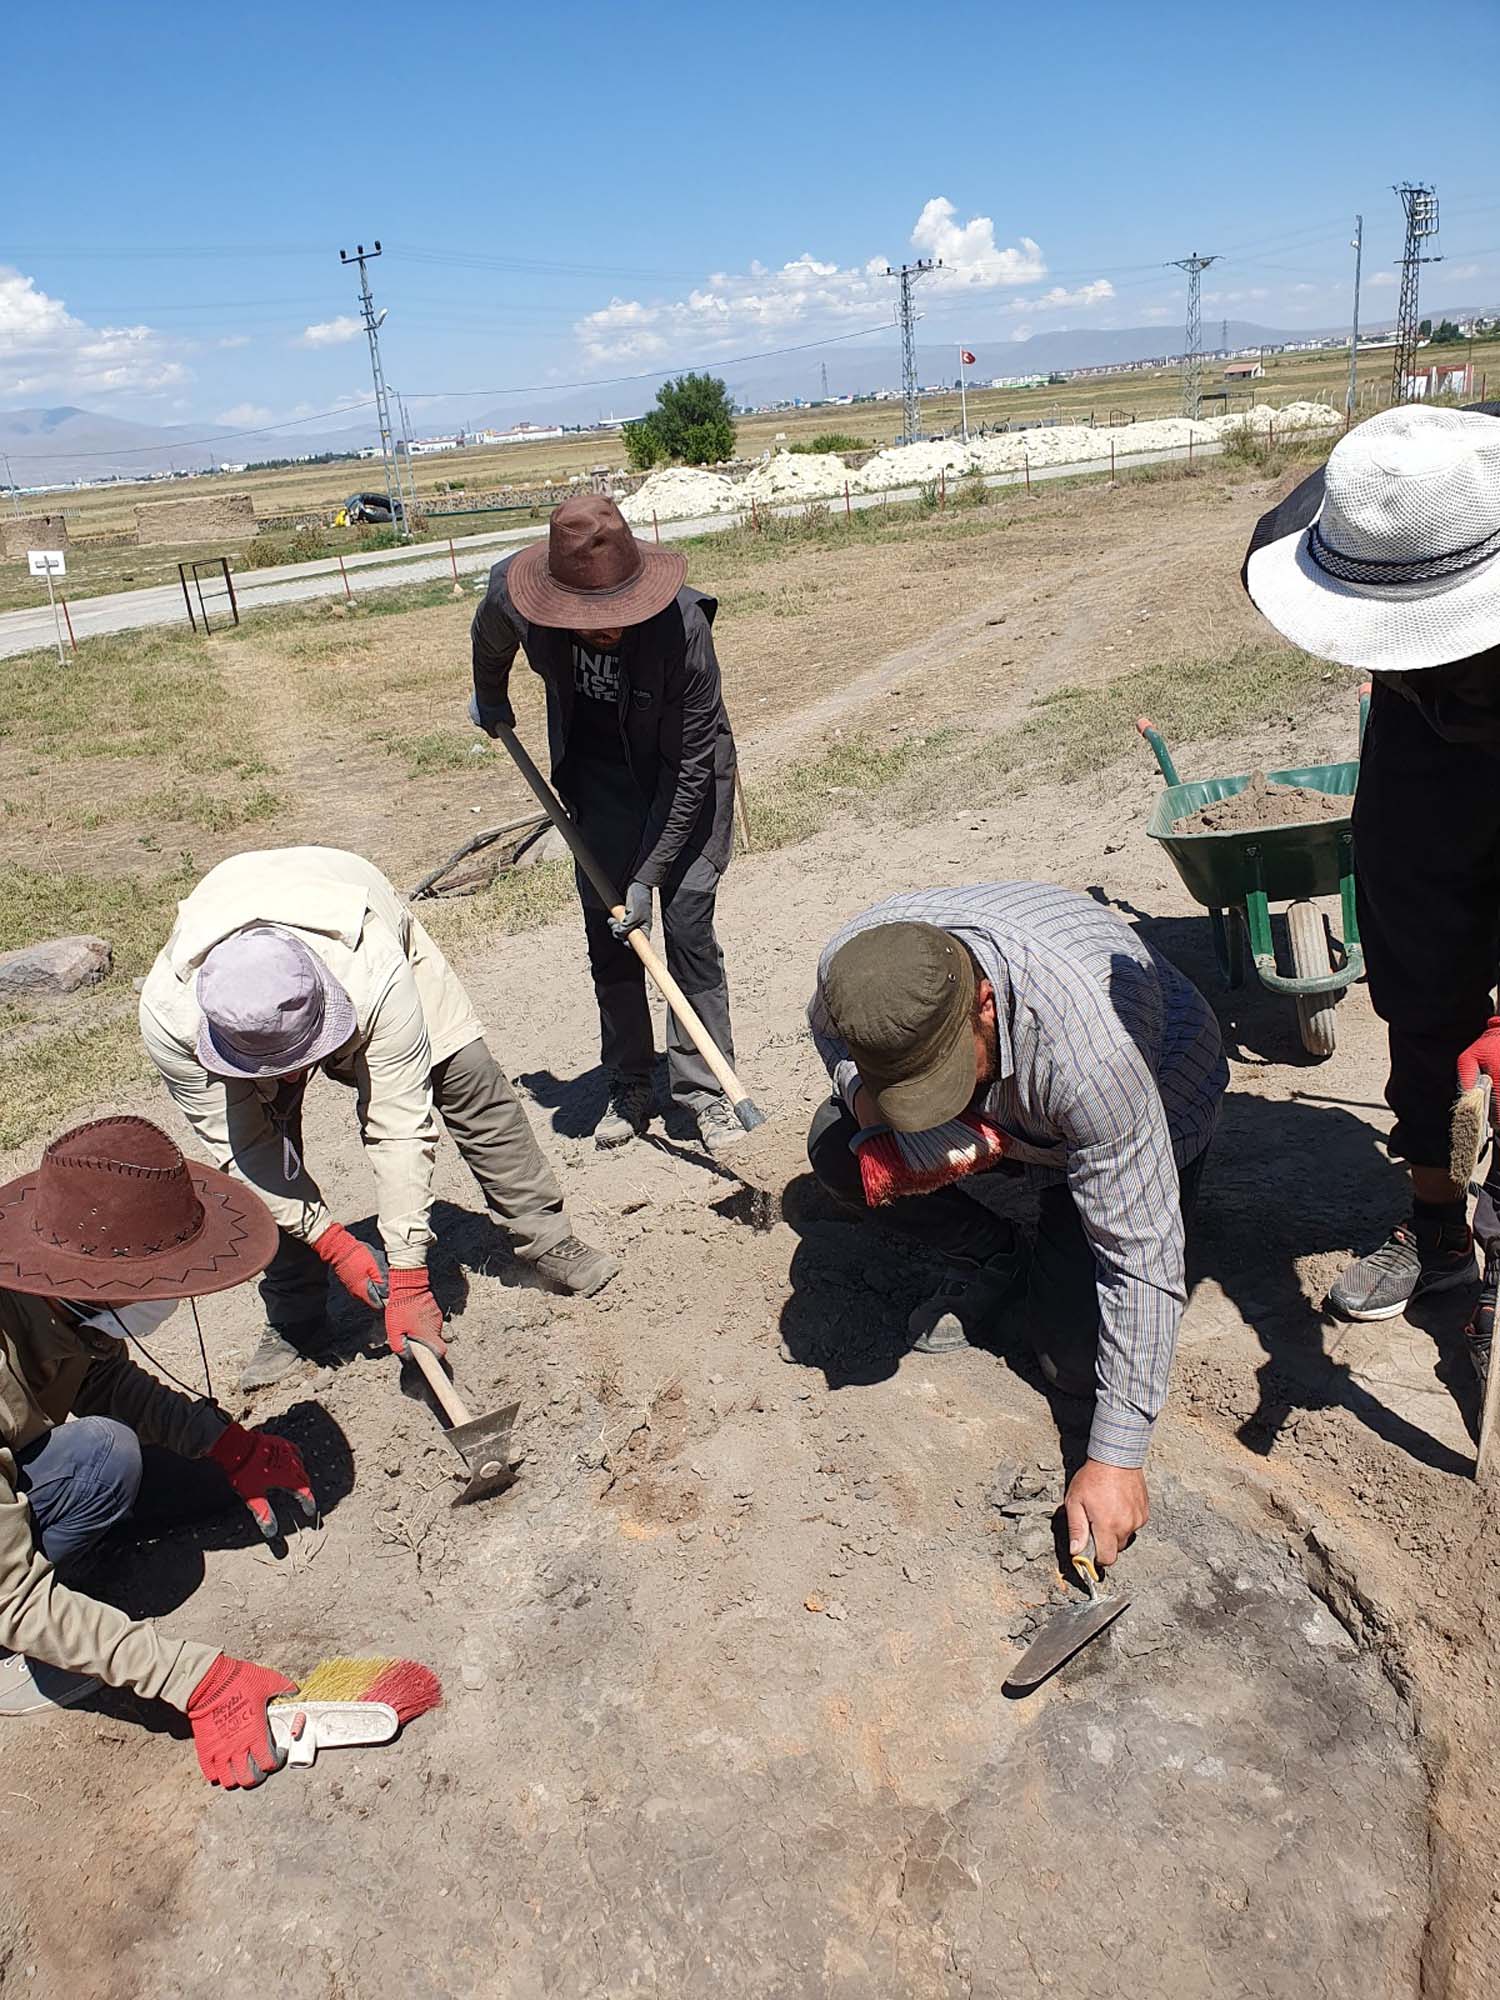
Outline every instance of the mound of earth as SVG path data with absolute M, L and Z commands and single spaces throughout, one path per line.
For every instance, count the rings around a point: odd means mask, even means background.
M 1273 784 L 1263 770 L 1255 770 L 1243 788 L 1173 822 L 1172 832 L 1182 834 L 1228 831 L 1248 831 L 1288 825 L 1347 819 L 1353 803 L 1348 795 L 1329 793 L 1307 787 Z

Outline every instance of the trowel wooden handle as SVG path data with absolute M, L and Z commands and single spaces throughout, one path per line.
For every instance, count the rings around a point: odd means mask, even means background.
M 447 1378 L 439 1361 L 429 1348 L 415 1339 L 407 1339 L 406 1354 L 416 1361 L 430 1388 L 452 1424 L 463 1425 L 470 1421 L 470 1414 Z

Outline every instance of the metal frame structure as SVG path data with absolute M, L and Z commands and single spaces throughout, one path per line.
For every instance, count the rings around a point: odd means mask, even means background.
M 1184 416 L 1196 420 L 1201 414 L 1202 376 L 1201 274 L 1220 258 L 1216 255 L 1201 256 L 1195 251 L 1189 257 L 1170 261 L 1173 267 L 1182 269 L 1188 274 L 1189 288 L 1182 376 L 1182 410 Z
M 1393 187 L 1403 205 L 1406 227 L 1401 269 L 1401 287 L 1396 330 L 1391 399 L 1393 407 L 1409 400 L 1409 391 L 1419 339 L 1419 276 L 1422 263 L 1441 261 L 1439 256 L 1423 255 L 1420 245 L 1438 234 L 1439 222 L 1438 196 L 1434 187 L 1418 184 L 1400 184 Z
M 899 442 L 907 445 L 921 439 L 919 384 L 915 334 L 917 316 L 914 309 L 913 286 L 921 278 L 941 265 L 941 261 L 924 259 L 897 269 L 888 266 L 886 275 L 899 279 L 898 323 L 901 329 L 902 346 L 903 435 Z
M 385 315 L 376 313 L 367 273 L 367 262 L 382 254 L 380 241 L 376 238 L 372 252 L 359 243 L 353 258 L 341 249 L 339 253 L 341 265 L 358 265 L 360 277 L 360 305 L 369 346 L 382 456 L 393 527 L 403 539 L 409 533 L 398 465 L 396 458 L 388 397 L 379 349 L 378 330 Z
M 201 569 L 217 567 L 222 577 L 235 626 L 239 626 L 240 620 L 236 594 L 227 555 L 216 558 L 201 558 L 178 563 L 177 567 L 191 628 L 196 633 L 198 629 L 188 582 L 188 572 L 191 571 L 193 585 L 196 591 L 203 632 L 208 635 L 211 628 L 202 586 Z

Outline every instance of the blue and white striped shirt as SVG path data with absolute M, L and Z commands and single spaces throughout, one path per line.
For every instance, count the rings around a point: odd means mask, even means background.
M 858 1073 L 826 1010 L 822 989 L 829 960 L 850 936 L 881 923 L 922 922 L 950 932 L 968 948 L 995 990 L 1000 1074 L 977 1108 L 1011 1137 L 1009 1154 L 1052 1183 L 1065 1178 L 1095 1256 L 1100 1313 L 1097 1401 L 1089 1448 L 1092 1457 L 1123 1467 L 1143 1464 L 1155 1420 L 1164 1406 L 1180 1319 L 1186 1299 L 1178 1169 L 1199 1157 L 1212 1137 L 1228 1075 L 1215 1016 L 1197 989 L 1120 918 L 1084 894 L 1049 883 L 996 882 L 899 894 L 854 918 L 824 949 L 808 1018 L 818 1050 L 840 1093 L 851 1101 Z

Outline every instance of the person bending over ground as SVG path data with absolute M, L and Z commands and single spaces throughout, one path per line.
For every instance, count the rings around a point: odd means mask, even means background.
M 263 1269 L 277 1246 L 276 1224 L 259 1198 L 230 1176 L 187 1162 L 167 1135 L 142 1118 L 103 1119 L 63 1134 L 47 1148 L 39 1169 L 0 1188 L 0 1657 L 0 1715 L 82 1697 L 95 1681 L 169 1703 L 188 1716 L 205 1778 L 229 1788 L 254 1785 L 280 1765 L 266 1714 L 268 1701 L 296 1686 L 281 1674 L 199 1642 L 174 1637 L 82 1593 L 63 1580 L 72 1566 L 140 1505 L 155 1521 L 171 1514 L 184 1486 L 194 1489 L 193 1516 L 243 1500 L 268 1540 L 278 1532 L 270 1495 L 283 1490 L 314 1519 L 314 1495 L 300 1455 L 289 1441 L 230 1422 L 216 1406 L 171 1389 L 132 1360 L 125 1341 L 150 1333 L 181 1299 L 228 1289 Z M 190 1477 L 182 1460 L 203 1461 Z
M 1001 1131 L 1005 1165 L 1025 1171 L 1039 1187 L 1040 1216 L 1034 1247 L 955 1183 L 866 1212 L 927 1246 L 952 1267 L 949 1279 L 908 1322 L 919 1350 L 940 1353 L 986 1331 L 1012 1296 L 1024 1298 L 1027 1329 L 1067 1433 L 1087 1436 L 1087 1454 L 1065 1492 L 1071 1549 L 1081 1551 L 1092 1533 L 1100 1562 L 1109 1565 L 1149 1516 L 1144 1460 L 1163 1406 L 1185 1297 L 1184 1232 L 1228 1077 L 1216 1020 L 1198 990 L 1119 919 L 1084 895 L 1048 884 L 1000 882 L 898 895 L 855 918 L 823 951 L 808 1019 L 835 1089 L 809 1130 L 808 1155 L 817 1180 L 847 1205 L 866 1208 L 858 1147 L 876 1131 L 928 1132 L 969 1111 Z
M 574 1236 L 556 1178 L 539 1149 L 523 1107 L 491 1053 L 468 996 L 440 951 L 383 874 L 358 856 L 332 849 L 301 847 L 242 854 L 219 864 L 189 895 L 145 982 L 139 1011 L 146 1048 L 175 1101 L 214 1160 L 261 1195 L 281 1228 L 280 1244 L 260 1285 L 268 1329 L 240 1379 L 246 1391 L 281 1380 L 322 1343 L 329 1269 L 362 1306 L 384 1307 L 386 1338 L 399 1355 L 411 1337 L 444 1354 L 443 1317 L 427 1280 L 437 1110 L 519 1260 L 565 1291 L 589 1297 L 620 1269 L 615 1259 Z M 303 1157 L 302 1110 L 308 1082 L 318 1069 L 350 1089 L 377 1185 L 379 1227 L 390 1270 L 331 1216 Z
M 518 649 L 545 683 L 552 779 L 603 871 L 619 885 L 624 918 L 612 919 L 581 869 L 576 876 L 601 1024 L 601 1060 L 609 1075 L 609 1102 L 594 1135 L 600 1147 L 623 1146 L 645 1131 L 652 1112 L 653 1029 L 642 964 L 624 940 L 637 926 L 649 929 L 653 891 L 660 900 L 667 965 L 729 1063 L 734 1061 L 727 980 L 714 925 L 716 895 L 732 850 L 735 753 L 711 632 L 717 601 L 684 585 L 684 557 L 637 541 L 612 500 L 591 494 L 565 502 L 552 516 L 548 538 L 496 564 L 473 623 L 473 721 L 489 733 L 515 725 L 508 684 Z M 669 1012 L 666 1047 L 672 1102 L 695 1120 L 704 1145 L 715 1157 L 731 1150 L 744 1135 L 712 1072 Z
M 1330 1308 L 1353 1321 L 1392 1318 L 1420 1295 L 1474 1283 L 1474 1238 L 1484 1252 L 1483 1278 L 1468 1335 L 1471 1358 L 1482 1380 L 1487 1370 L 1500 1274 L 1500 1163 L 1494 1150 L 1469 1231 L 1466 1188 L 1450 1178 L 1450 1119 L 1456 1091 L 1484 1071 L 1500 1087 L 1500 1029 L 1493 998 L 1500 936 L 1500 403 L 1465 410 L 1402 408 L 1375 415 L 1338 442 L 1325 466 L 1257 524 L 1241 575 L 1248 593 L 1270 623 L 1310 654 L 1369 673 L 1374 685 L 1353 810 L 1359 919 L 1372 1004 L 1389 1029 L 1388 1103 L 1395 1116 L 1388 1147 L 1410 1167 L 1411 1211 L 1378 1248 L 1346 1267 L 1329 1291 Z

